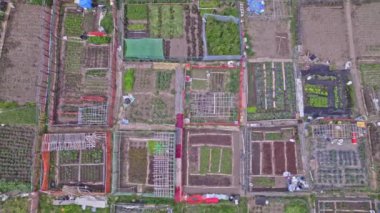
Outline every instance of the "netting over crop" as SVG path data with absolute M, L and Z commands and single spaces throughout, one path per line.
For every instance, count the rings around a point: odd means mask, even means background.
M 95 124 L 102 125 L 106 124 L 107 120 L 107 105 L 105 104 L 101 105 L 88 107 L 79 107 L 78 124 L 82 125 Z
M 336 138 L 340 138 L 345 139 L 352 138 L 352 133 L 356 133 L 358 137 L 363 136 L 365 132 L 365 128 L 360 128 L 355 124 L 346 124 L 336 125 L 330 124 L 328 125 L 313 125 L 312 128 L 312 134 L 314 138 L 329 138 L 333 139 Z
M 157 59 L 162 60 L 164 59 L 163 44 L 163 39 L 144 38 L 142 39 L 125 39 L 125 56 L 126 58 L 139 59 Z
M 190 104 L 191 117 L 196 118 L 224 117 L 232 117 L 232 110 L 235 109 L 236 102 L 236 98 L 234 94 L 221 92 L 216 92 L 214 93 L 192 93 L 191 96 L 191 106 Z
M 116 132 L 115 135 L 113 155 L 114 162 L 113 183 L 113 191 L 116 193 L 141 193 L 147 195 L 161 197 L 174 197 L 175 161 L 175 132 L 151 132 L 143 131 L 141 132 Z
M 42 151 L 51 151 L 72 150 L 82 150 L 94 148 L 97 143 L 104 143 L 105 137 L 105 133 L 101 133 L 97 132 L 98 133 L 78 133 L 56 134 L 45 134 L 43 137 L 42 147 Z

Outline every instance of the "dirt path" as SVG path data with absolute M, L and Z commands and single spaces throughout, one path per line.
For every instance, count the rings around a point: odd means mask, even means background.
M 176 114 L 183 113 L 184 108 L 183 107 L 183 98 L 182 93 L 184 89 L 184 80 L 185 82 L 183 68 L 182 66 L 177 66 L 175 73 L 176 82 L 175 87 L 176 92 L 175 97 L 175 112 Z
M 345 16 L 347 27 L 348 38 L 349 44 L 349 55 L 351 59 L 352 63 L 351 71 L 352 79 L 355 88 L 356 102 L 355 104 L 358 110 L 361 115 L 367 115 L 364 105 L 363 97 L 362 92 L 361 77 L 358 69 L 357 68 L 356 57 L 354 41 L 353 35 L 352 14 L 352 7 L 351 2 L 350 0 L 346 0 L 344 3 L 344 8 Z

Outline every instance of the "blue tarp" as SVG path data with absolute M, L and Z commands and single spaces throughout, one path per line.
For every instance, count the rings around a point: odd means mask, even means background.
M 262 0 L 247 0 L 247 1 L 249 12 L 258 14 L 259 15 L 263 13 L 264 13 L 265 9 L 265 2 Z
M 79 0 L 79 6 L 85 9 L 91 9 L 92 7 L 92 0 Z

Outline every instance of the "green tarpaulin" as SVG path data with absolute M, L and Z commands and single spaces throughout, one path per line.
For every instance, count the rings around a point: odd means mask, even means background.
M 144 38 L 142 39 L 125 39 L 125 57 L 128 59 L 156 59 L 162 60 L 164 59 L 163 48 L 163 39 Z

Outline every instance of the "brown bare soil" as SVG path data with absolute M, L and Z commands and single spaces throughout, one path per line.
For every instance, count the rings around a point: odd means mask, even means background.
M 109 46 L 90 45 L 86 47 L 84 58 L 85 62 L 84 63 L 86 68 L 108 68 L 109 63 Z
M 36 91 L 36 80 L 39 73 L 39 63 L 42 57 L 40 41 L 37 36 L 40 36 L 42 20 L 39 15 L 42 13 L 41 7 L 33 5 L 20 3 L 15 5 L 17 8 L 10 10 L 12 11 L 9 19 L 2 55 L 0 59 L 0 100 L 16 101 L 20 103 L 33 102 L 35 101 Z
M 342 210 L 368 210 L 368 212 L 371 208 L 370 207 L 370 203 L 368 202 L 338 202 L 336 203 L 337 209 Z
M 94 183 L 99 182 L 103 183 L 103 165 L 87 165 L 85 166 L 81 166 L 81 171 L 80 169 L 81 175 L 81 182 L 92 182 Z
M 156 80 L 156 72 L 155 72 L 151 70 L 138 70 L 136 71 L 135 72 L 135 81 L 133 89 L 134 92 L 153 92 L 155 91 L 156 83 L 155 78 Z
M 285 158 L 284 147 L 284 143 L 282 142 L 274 142 L 273 145 L 274 145 L 274 149 L 275 165 L 275 174 L 278 175 L 282 175 L 285 170 Z
M 263 143 L 262 146 L 263 151 L 262 158 L 263 162 L 262 163 L 262 173 L 264 174 L 271 175 L 273 174 L 272 161 L 272 150 L 271 143 Z
M 287 171 L 288 171 L 293 174 L 297 174 L 296 158 L 295 147 L 295 143 L 291 142 L 287 142 L 286 144 L 286 148 L 287 164 Z
M 198 156 L 199 154 L 198 147 L 191 147 L 189 153 L 189 167 L 190 173 L 199 173 L 199 167 Z
M 301 20 L 301 29 L 300 33 L 303 46 L 305 50 L 315 55 L 323 61 L 330 60 L 331 63 L 341 68 L 342 68 L 349 57 L 348 52 L 348 45 L 344 10 L 342 9 L 323 7 L 303 7 L 300 12 Z
M 207 135 L 190 135 L 190 144 L 194 145 L 197 144 L 203 144 L 218 145 L 222 145 L 231 146 L 232 139 L 231 135 L 219 135 L 213 134 L 215 132 L 209 132 L 212 134 Z
M 252 155 L 252 174 L 255 175 L 260 175 L 260 171 L 261 157 L 260 147 L 260 143 L 252 143 L 252 151 L 251 149 Z
M 132 122 L 143 123 L 166 124 L 175 123 L 175 116 L 174 112 L 175 110 L 174 101 L 175 97 L 173 96 L 162 95 L 158 96 L 146 94 L 142 95 L 134 95 L 135 100 L 130 107 L 126 110 L 126 118 Z
M 380 13 L 377 11 L 380 11 L 380 4 L 378 1 L 377 3 L 363 4 L 361 6 L 355 7 L 353 13 L 352 13 L 354 33 L 354 40 L 356 53 L 358 57 L 373 56 L 380 56 L 380 26 L 378 22 L 380 19 Z
M 169 53 L 170 58 L 186 58 L 187 56 L 187 46 L 183 44 L 187 43 L 185 38 L 178 38 L 176 39 L 174 38 L 170 40 L 170 55 Z
M 129 182 L 134 183 L 144 183 L 146 182 L 147 172 L 147 149 L 145 148 L 130 148 L 128 152 L 128 159 L 129 167 L 128 172 Z
M 154 184 L 153 171 L 154 170 L 153 161 L 153 159 L 154 161 L 153 156 L 149 156 L 149 164 L 148 179 L 148 184 L 152 184 L 152 185 Z
M 59 169 L 59 182 L 60 184 L 73 182 L 77 182 L 78 180 L 78 166 L 61 166 Z
M 189 178 L 189 185 L 200 186 L 230 186 L 231 184 L 231 177 L 218 175 L 209 175 L 205 176 L 197 175 L 190 175 Z
M 290 50 L 290 46 L 288 25 L 287 21 L 271 21 L 255 19 L 249 19 L 248 24 L 248 33 L 252 39 L 253 50 L 255 53 L 255 58 L 261 58 L 265 57 L 274 58 L 291 58 Z

